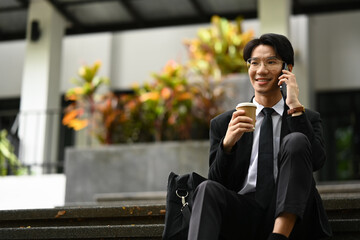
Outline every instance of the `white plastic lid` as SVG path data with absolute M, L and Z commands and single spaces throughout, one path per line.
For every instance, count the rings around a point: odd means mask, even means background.
M 256 105 L 254 103 L 248 102 L 245 102 L 237 104 L 236 109 L 240 107 L 255 107 L 256 109 Z

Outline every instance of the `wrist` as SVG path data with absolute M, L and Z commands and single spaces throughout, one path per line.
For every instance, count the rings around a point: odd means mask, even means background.
M 231 145 L 226 143 L 225 140 L 225 138 L 222 143 L 222 147 L 225 153 L 230 153 L 232 149 L 233 145 L 232 147 Z
M 289 109 L 287 112 L 288 115 L 297 116 L 298 116 L 304 113 L 305 111 L 305 107 L 302 105 L 295 107 Z
M 297 112 L 290 115 L 293 117 L 299 116 L 303 114 L 303 112 Z
M 298 101 L 297 101 L 294 103 L 286 104 L 288 105 L 290 109 L 298 108 L 299 107 L 303 107 L 303 105 Z

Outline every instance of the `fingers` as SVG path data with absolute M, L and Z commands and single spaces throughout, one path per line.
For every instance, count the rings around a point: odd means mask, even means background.
M 282 78 L 284 79 L 280 79 L 278 82 L 278 86 L 280 86 L 284 83 L 287 84 L 286 80 L 288 79 Z
M 252 118 L 245 116 L 245 111 L 243 110 L 237 110 L 239 111 L 234 111 L 232 117 L 231 122 L 230 120 L 229 126 L 235 126 L 233 125 L 242 126 L 248 126 L 252 128 L 252 126 L 253 128 L 255 123 L 253 122 Z
M 286 103 L 289 107 L 290 106 L 294 105 L 299 106 L 299 98 L 298 100 L 299 92 L 299 88 L 297 83 L 295 74 L 292 73 L 292 72 L 285 70 L 283 70 L 283 74 L 279 77 L 279 83 L 278 81 L 279 86 L 283 83 L 285 83 L 287 86 L 287 94 Z
M 252 118 L 245 116 L 245 112 L 242 110 L 237 110 L 239 111 L 234 111 L 232 117 L 231 121 L 229 123 L 227 131 L 225 137 L 223 141 L 223 146 L 226 151 L 229 151 L 234 145 L 242 136 L 244 132 L 252 132 L 254 129 L 254 124 Z
M 241 134 L 245 132 L 250 132 L 254 131 L 254 126 L 253 124 L 240 122 L 240 123 L 233 125 L 229 128 L 231 128 L 233 134 L 238 135 L 236 134 Z
M 235 111 L 232 116 L 232 120 L 230 122 L 228 127 L 228 131 L 230 131 L 230 134 L 235 135 L 241 134 L 245 132 L 250 132 L 254 130 L 254 126 L 255 124 L 252 119 L 252 118 L 245 116 L 245 112 L 242 110 L 237 110 L 239 111 Z
M 278 77 L 279 81 L 284 82 L 288 81 L 288 80 L 292 81 L 296 81 L 295 74 L 294 74 L 291 72 L 287 70 L 282 70 L 282 72 L 283 74 Z

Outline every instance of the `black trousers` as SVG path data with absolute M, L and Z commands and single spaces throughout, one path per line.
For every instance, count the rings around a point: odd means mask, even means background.
M 279 160 L 278 167 L 279 171 L 275 189 L 270 205 L 268 209 L 263 209 L 256 203 L 253 193 L 242 195 L 230 190 L 217 182 L 208 180 L 199 185 L 195 192 L 194 201 L 190 223 L 188 239 L 210 240 L 225 239 L 251 239 L 266 240 L 268 236 L 272 231 L 276 217 L 283 212 L 292 213 L 298 215 L 298 220 L 289 239 L 311 239 L 312 228 L 311 223 L 313 216 L 313 194 L 312 190 L 316 187 L 312 176 L 311 149 L 310 143 L 305 135 L 300 133 L 291 133 L 284 138 L 279 152 Z

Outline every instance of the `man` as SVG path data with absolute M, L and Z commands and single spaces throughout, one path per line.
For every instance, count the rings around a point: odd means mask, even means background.
M 251 40 L 245 47 L 243 56 L 248 65 L 248 72 L 255 94 L 252 101 L 257 107 L 255 123 L 241 111 L 231 110 L 218 116 L 211 121 L 210 136 L 209 179 L 198 186 L 195 193 L 194 202 L 190 224 L 188 239 L 260 239 L 264 240 L 283 239 L 320 239 L 331 235 L 331 230 L 319 195 L 316 189 L 312 173 L 322 167 L 326 160 L 320 115 L 303 107 L 298 98 L 299 91 L 295 76 L 292 72 L 294 64 L 294 52 L 291 44 L 285 36 L 274 34 L 264 34 L 258 39 Z M 284 83 L 286 88 L 283 98 L 280 87 Z M 265 145 L 269 146 L 266 153 L 264 153 Z

